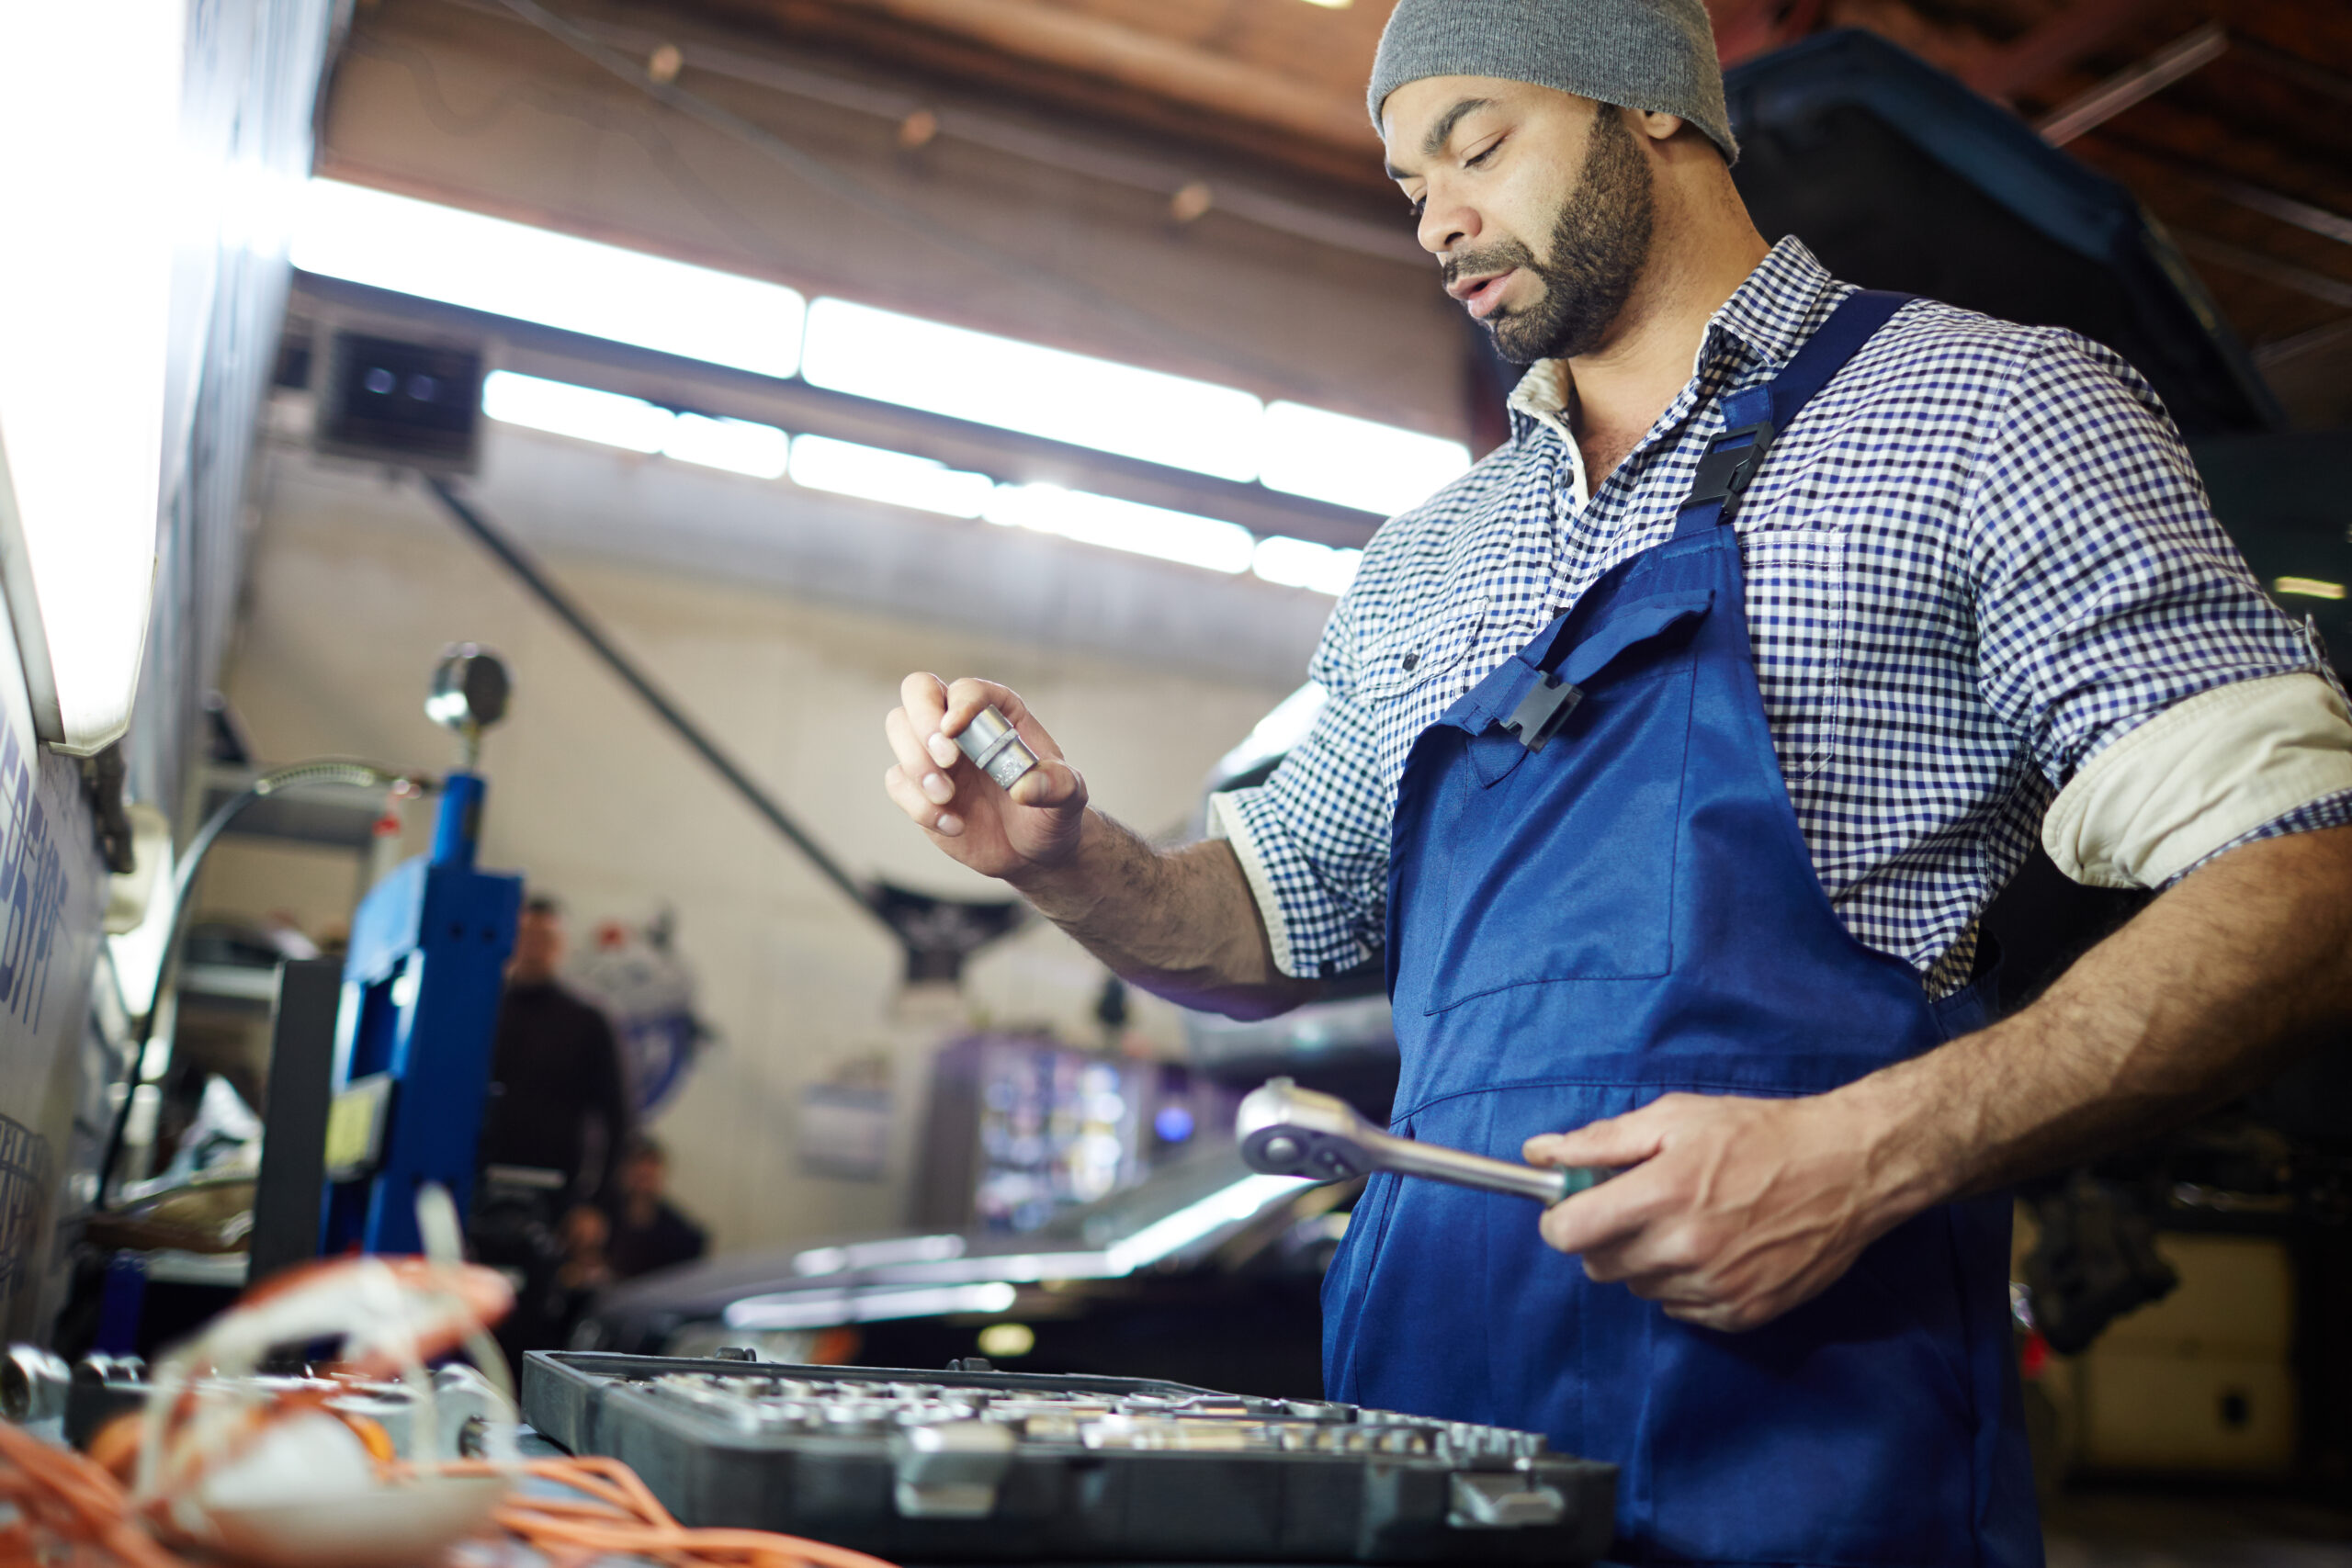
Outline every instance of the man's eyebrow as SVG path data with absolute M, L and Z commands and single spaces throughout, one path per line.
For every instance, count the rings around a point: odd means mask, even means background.
M 1495 107 L 1495 100 L 1484 97 L 1461 99 L 1438 119 L 1423 141 L 1421 151 L 1424 157 L 1434 157 L 1442 151 L 1461 120 L 1477 110 Z
M 1481 109 L 1495 107 L 1496 100 L 1483 96 L 1459 100 L 1439 118 L 1423 140 L 1421 152 L 1424 157 L 1434 157 L 1442 152 L 1463 118 Z M 1394 181 L 1410 177 L 1408 172 L 1399 169 L 1392 162 L 1384 165 L 1386 175 Z

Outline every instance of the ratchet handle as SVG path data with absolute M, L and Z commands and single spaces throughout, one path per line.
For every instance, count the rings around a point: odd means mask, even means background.
M 1377 1134 L 1379 1166 L 1401 1174 L 1428 1178 L 1457 1185 L 1532 1198 L 1549 1207 L 1616 1174 L 1613 1170 L 1587 1167 L 1544 1168 L 1495 1159 L 1447 1147 Z
M 1243 1141 L 1244 1158 L 1256 1171 L 1327 1181 L 1343 1179 L 1384 1170 L 1533 1199 L 1548 1206 L 1586 1190 L 1617 1173 L 1602 1167 L 1542 1168 L 1510 1162 L 1368 1130 L 1348 1136 L 1294 1123 L 1259 1128 Z

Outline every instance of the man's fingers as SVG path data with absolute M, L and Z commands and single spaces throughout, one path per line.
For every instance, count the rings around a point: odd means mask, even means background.
M 1084 797 L 1083 778 L 1066 762 L 1052 759 L 1042 759 L 1037 767 L 1019 778 L 1008 793 L 1014 804 L 1027 807 L 1050 808 L 1069 805 Z
M 951 739 L 961 732 L 976 716 L 990 705 L 996 706 L 1018 728 L 1028 713 L 1020 697 L 1009 688 L 996 682 L 967 677 L 958 679 L 945 686 L 943 715 L 935 728 Z
M 939 727 L 940 734 L 951 738 L 958 734 L 986 707 L 992 705 L 999 709 L 1038 758 L 1060 760 L 1064 754 L 1018 694 L 997 682 L 964 677 L 948 687 L 948 705 Z
M 1524 1141 L 1521 1158 L 1532 1164 L 1545 1166 L 1589 1166 L 1620 1167 L 1636 1164 L 1657 1154 L 1663 1136 L 1662 1118 L 1653 1113 L 1655 1108 L 1645 1108 L 1617 1117 L 1597 1122 L 1569 1132 L 1542 1134 Z
M 964 828 L 961 818 L 950 812 L 943 812 L 907 774 L 901 767 L 894 765 L 886 771 L 884 777 L 886 792 L 909 818 L 926 829 L 945 837 L 959 837 Z
M 947 685 L 937 674 L 918 671 L 903 677 L 900 689 L 900 703 L 910 718 L 913 731 L 918 737 L 928 735 L 937 728 L 947 705 Z
M 917 784 L 918 792 L 934 805 L 945 805 L 955 797 L 952 765 L 944 768 L 935 764 L 916 732 L 908 713 L 902 706 L 887 714 L 884 727 L 899 771 Z
M 1651 1190 L 1658 1184 L 1643 1180 L 1643 1173 L 1635 1169 L 1549 1207 L 1542 1215 L 1538 1227 L 1545 1242 L 1562 1252 L 1576 1254 L 1623 1245 L 1634 1239 L 1657 1214 L 1661 1196 Z

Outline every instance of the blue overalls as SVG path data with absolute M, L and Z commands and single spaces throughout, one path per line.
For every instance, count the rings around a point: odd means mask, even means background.
M 1403 1062 L 1393 1131 L 1514 1160 L 1524 1138 L 1622 1114 L 1670 1091 L 1788 1097 L 1825 1092 L 1981 1025 L 1988 1015 L 1981 986 L 1931 1006 L 1909 964 L 1858 942 L 1832 910 L 1793 815 L 1763 710 L 1745 614 L 1738 539 L 1724 514 L 1773 437 L 1904 300 L 1868 293 L 1849 299 L 1769 387 L 1734 393 L 1670 539 L 1620 565 L 1415 740 L 1399 785 L 1390 876 L 1388 976 Z M 1326 1386 L 1336 1400 L 1544 1431 L 1563 1450 L 1620 1464 L 1618 1556 L 1639 1562 L 2030 1568 L 2042 1559 L 2016 1382 L 2007 1296 L 2010 1200 L 1996 1194 L 1931 1209 L 1880 1238 L 1824 1293 L 1756 1331 L 1730 1335 L 1681 1324 L 1541 1242 L 1532 1206 L 1506 1197 L 1378 1174 L 1363 1194 L 1325 1286 Z

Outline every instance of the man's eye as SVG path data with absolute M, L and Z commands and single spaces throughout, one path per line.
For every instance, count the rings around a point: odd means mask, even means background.
M 1413 216 L 1417 219 L 1424 216 L 1426 208 L 1426 197 L 1419 197 L 1408 199 L 1408 206 Z
M 1482 150 L 1465 160 L 1465 166 L 1475 168 L 1482 165 L 1489 160 L 1501 145 L 1500 139 Z

